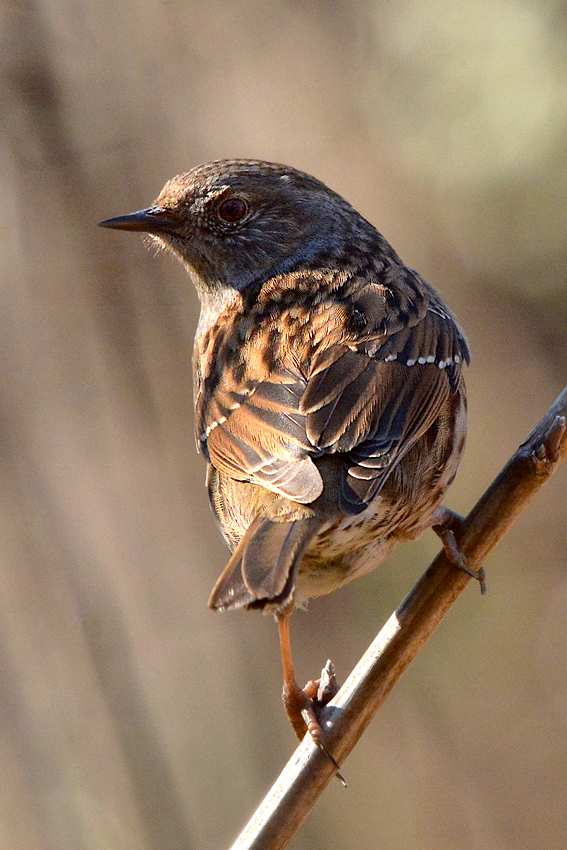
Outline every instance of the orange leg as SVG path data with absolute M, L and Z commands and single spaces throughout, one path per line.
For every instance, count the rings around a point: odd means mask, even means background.
M 282 698 L 289 719 L 298 739 L 302 740 L 307 730 L 307 724 L 302 713 L 309 710 L 313 713 L 313 719 L 318 729 L 314 728 L 316 737 L 322 735 L 322 731 L 315 716 L 311 699 L 303 689 L 298 685 L 295 675 L 291 650 L 289 619 L 291 611 L 276 614 L 278 626 L 284 678 Z
M 321 688 L 318 683 L 309 682 L 304 690 L 298 685 L 294 670 L 291 649 L 289 621 L 291 609 L 277 613 L 276 618 L 278 625 L 284 677 L 282 698 L 289 719 L 298 739 L 302 740 L 307 731 L 316 745 L 322 749 L 333 764 L 338 769 L 339 765 L 328 750 L 324 740 L 324 733 L 316 713 L 315 702 L 321 705 L 325 704 L 316 697 Z M 326 681 L 331 674 L 332 682 L 331 686 L 327 686 L 324 696 L 325 701 L 329 701 L 337 690 L 332 665 L 328 662 L 323 674 L 327 671 L 327 676 L 322 676 Z M 341 774 L 337 773 L 340 780 L 345 784 Z

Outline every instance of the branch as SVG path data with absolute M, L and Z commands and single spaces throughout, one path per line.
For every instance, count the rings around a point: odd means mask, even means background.
M 322 713 L 322 724 L 326 730 L 328 748 L 339 764 L 343 762 L 402 674 L 471 579 L 465 573 L 454 568 L 442 551 L 436 558 L 397 610 L 390 618 L 336 696 Z M 567 454 L 567 387 L 546 414 L 468 515 L 457 535 L 459 547 L 471 568 L 476 571 Z M 334 773 L 333 765 L 306 735 L 279 778 L 230 850 L 279 850 L 286 847 L 307 816 Z

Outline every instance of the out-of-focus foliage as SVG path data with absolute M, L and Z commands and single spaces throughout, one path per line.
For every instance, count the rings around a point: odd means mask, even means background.
M 308 2 L 109 0 L 7 0 L 1 11 L 0 165 L 2 193 L 0 332 L 0 752 L 0 850 L 215 850 L 229 845 L 295 745 L 279 700 L 280 670 L 275 626 L 255 614 L 214 616 L 206 610 L 207 595 L 227 556 L 206 505 L 203 463 L 193 448 L 190 361 L 198 301 L 183 270 L 164 256 L 152 257 L 133 236 L 95 229 L 96 221 L 149 204 L 167 178 L 211 158 L 246 156 L 282 161 L 313 173 L 343 194 L 383 231 L 404 258 L 438 286 L 467 329 L 474 357 L 468 380 L 471 424 L 468 451 L 447 504 L 465 513 L 565 384 L 567 344 L 567 16 L 561 2 L 410 0 Z M 374 850 L 492 848 L 547 850 L 567 845 L 565 821 L 567 770 L 567 507 L 565 470 L 560 470 L 487 565 L 489 592 L 484 600 L 471 586 L 408 673 L 343 769 L 350 788 L 330 787 L 293 847 Z M 439 546 L 429 533 L 419 542 L 400 550 L 382 570 L 296 614 L 293 625 L 299 675 L 309 679 L 330 655 L 342 679 Z

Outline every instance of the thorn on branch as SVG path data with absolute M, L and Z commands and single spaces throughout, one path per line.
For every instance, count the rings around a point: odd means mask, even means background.
M 559 461 L 561 446 L 565 434 L 566 426 L 565 416 L 556 415 L 551 424 L 540 438 L 536 440 L 529 440 L 524 445 L 528 452 L 529 460 L 534 464 L 536 472 L 540 475 L 547 476 L 552 474 L 555 464 Z
M 559 459 L 561 445 L 566 429 L 566 417 L 557 415 L 542 443 L 548 461 L 552 466 L 556 464 Z

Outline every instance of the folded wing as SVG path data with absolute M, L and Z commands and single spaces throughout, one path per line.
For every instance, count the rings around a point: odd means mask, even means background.
M 316 501 L 324 486 L 316 463 L 321 454 L 343 453 L 345 463 L 340 499 L 341 511 L 358 514 L 376 496 L 396 465 L 428 429 L 432 427 L 451 394 L 458 390 L 462 361 L 468 362 L 467 342 L 451 314 L 426 290 L 424 302 L 388 300 L 386 288 L 371 284 L 360 289 L 352 303 L 330 298 L 320 305 L 312 325 L 289 322 L 289 314 L 271 315 L 270 333 L 279 341 L 277 356 L 272 352 L 269 368 L 253 349 L 262 342 L 261 331 L 248 343 L 250 353 L 238 367 L 224 369 L 213 390 L 197 399 L 198 435 L 205 454 L 217 469 L 236 479 L 254 482 L 294 501 L 306 504 Z

